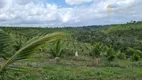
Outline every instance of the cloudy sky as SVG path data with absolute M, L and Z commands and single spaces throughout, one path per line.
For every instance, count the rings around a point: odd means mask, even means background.
M 0 26 L 73 26 L 92 25 L 109 24 L 113 24 L 124 23 L 134 20 L 138 21 L 142 20 L 142 4 L 142 0 L 0 0 Z M 110 11 L 110 17 L 108 14 L 108 6 Z

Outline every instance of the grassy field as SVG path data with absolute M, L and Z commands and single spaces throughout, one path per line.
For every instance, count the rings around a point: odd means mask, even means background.
M 37 55 L 33 58 L 26 60 L 22 61 L 18 61 L 9 67 L 13 67 L 11 69 L 7 70 L 7 77 L 6 75 L 7 80 L 12 80 L 10 79 L 17 80 L 141 80 L 142 78 L 142 60 L 137 62 L 134 62 L 126 60 L 116 60 L 110 63 L 111 64 L 106 64 L 109 62 L 102 60 L 97 66 L 93 64 L 94 62 L 92 58 L 88 57 L 81 56 L 79 57 L 74 57 L 76 56 L 61 59 L 60 63 L 56 63 L 55 59 L 50 59 L 48 56 L 50 55 L 40 54 L 40 58 L 39 55 Z M 15 67 L 16 66 L 18 67 Z

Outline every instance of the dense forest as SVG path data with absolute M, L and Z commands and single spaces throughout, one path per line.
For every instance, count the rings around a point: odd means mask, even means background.
M 31 27 L 6 27 L 0 26 L 0 65 L 1 66 L 0 71 L 0 80 L 141 80 L 142 78 L 142 22 L 132 22 L 127 24 L 105 25 L 76 27 L 51 28 Z

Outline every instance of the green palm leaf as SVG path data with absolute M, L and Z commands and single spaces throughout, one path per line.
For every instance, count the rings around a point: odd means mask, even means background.
M 62 55 L 63 49 L 63 42 L 62 44 L 60 40 L 57 40 L 56 44 L 55 44 L 51 50 L 51 52 L 49 53 L 51 53 L 53 57 L 60 57 Z
M 100 57 L 102 52 L 103 46 L 101 43 L 96 43 L 96 44 L 92 46 L 90 53 L 90 54 L 93 58 L 98 57 L 96 58 Z
M 5 68 L 10 64 L 17 60 L 20 60 L 28 58 L 30 55 L 36 51 L 37 51 L 38 48 L 43 45 L 52 41 L 59 39 L 64 39 L 65 37 L 66 36 L 62 33 L 53 33 L 51 34 L 47 34 L 49 35 L 42 36 L 38 38 L 35 39 L 37 40 L 32 40 L 32 43 L 31 41 L 16 52 L 6 63 L 2 66 L 0 71 L 2 71 L 0 72 L 4 71 Z

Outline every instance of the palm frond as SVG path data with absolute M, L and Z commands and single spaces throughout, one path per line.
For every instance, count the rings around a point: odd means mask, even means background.
M 64 39 L 66 36 L 62 33 L 58 33 L 60 32 L 56 33 L 48 34 L 44 36 L 42 36 L 31 42 L 26 45 L 17 51 L 6 63 L 2 66 L 0 71 L 2 72 L 7 66 L 15 61 L 25 59 L 29 57 L 30 55 L 36 51 L 37 51 L 38 48 L 44 44 L 54 41 L 58 39 Z
M 90 54 L 93 58 L 98 57 L 100 57 L 102 52 L 103 46 L 102 44 L 98 43 L 97 43 L 93 45 L 91 49 Z
M 60 40 L 57 40 L 56 44 L 55 44 L 51 50 L 51 53 L 53 57 L 60 57 L 62 54 L 64 45 L 63 47 L 63 42 L 62 44 Z

